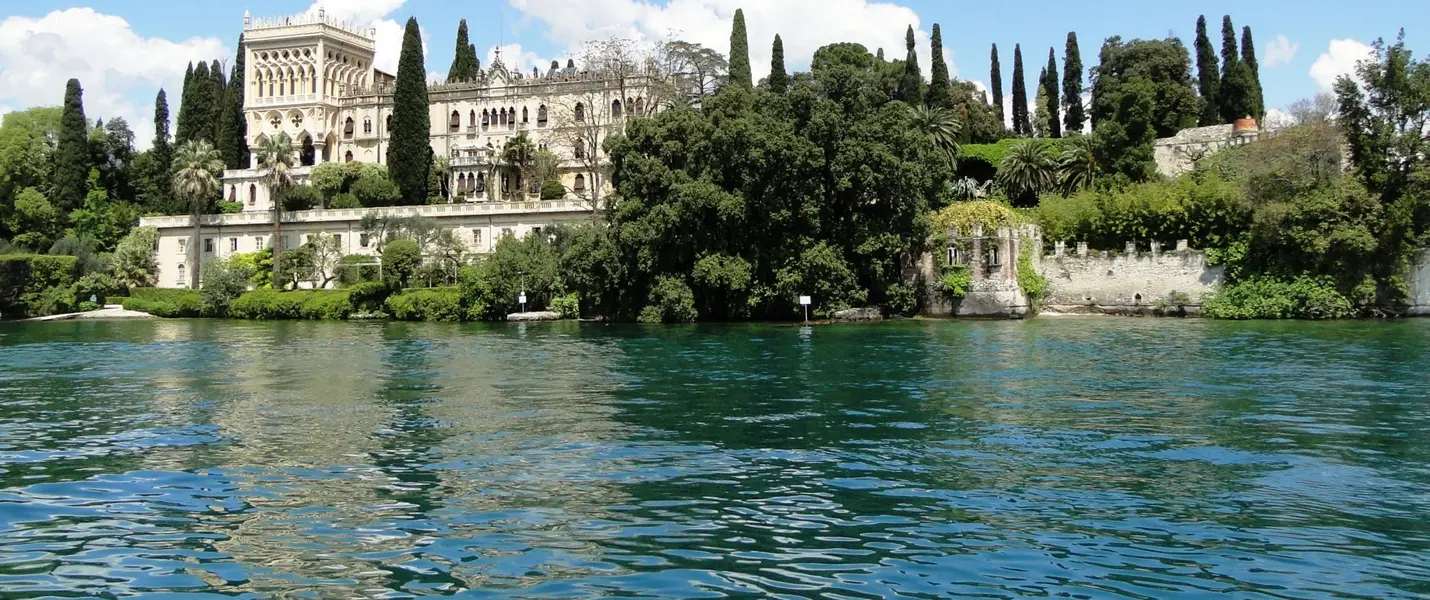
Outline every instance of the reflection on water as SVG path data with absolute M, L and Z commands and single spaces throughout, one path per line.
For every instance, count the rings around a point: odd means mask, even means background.
M 0 596 L 155 594 L 309 597 L 395 597 L 436 594 L 537 596 L 1068 597 L 1406 598 L 1430 595 L 1430 407 L 1425 390 L 1430 323 L 1237 324 L 1126 319 L 975 323 L 915 322 L 849 327 L 711 326 L 680 328 L 555 324 L 486 326 L 185 321 L 19 324 L 0 326 Z

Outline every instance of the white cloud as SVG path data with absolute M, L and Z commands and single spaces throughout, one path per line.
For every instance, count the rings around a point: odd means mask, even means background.
M 1263 52 L 1264 63 L 1269 69 L 1281 65 L 1289 64 L 1299 52 L 1299 43 L 1292 42 L 1284 35 L 1278 35 L 1275 39 L 1268 43 Z
M 169 91 L 171 116 L 176 113 L 187 61 L 232 60 L 233 50 L 216 38 L 193 38 L 177 42 L 155 37 L 140 37 L 122 17 L 99 13 L 88 7 L 49 12 L 39 19 L 12 15 L 0 22 L 0 101 L 8 106 L 21 107 L 61 104 L 67 79 L 78 78 L 84 90 L 84 103 L 88 119 L 123 117 L 136 134 L 136 145 L 147 149 L 153 138 L 152 99 L 160 86 Z M 130 96 L 143 99 L 132 103 Z
M 1279 129 L 1290 126 L 1294 124 L 1294 117 L 1289 113 L 1280 109 L 1270 109 L 1265 116 L 1263 125 L 1269 129 Z
M 583 42 L 612 36 L 658 40 L 673 36 L 726 53 L 735 9 L 744 7 L 753 75 L 758 80 L 769 72 L 773 36 L 778 33 L 783 40 L 787 69 L 806 69 L 815 50 L 828 43 L 850 41 L 864 44 L 871 53 L 882 47 L 888 60 L 904 57 L 906 25 L 914 26 L 919 63 L 926 77 L 930 70 L 929 32 L 921 27 L 920 17 L 912 8 L 881 0 L 782 0 L 778 2 L 750 2 L 746 0 L 670 0 L 663 6 L 643 0 L 506 0 L 527 19 L 547 25 L 549 39 L 574 50 Z M 944 48 L 951 76 L 958 72 L 951 53 Z
M 405 31 L 405 24 L 389 18 L 385 18 L 405 4 L 405 0 L 316 0 L 305 12 L 305 14 L 316 14 L 321 10 L 325 12 L 325 16 L 366 29 L 375 30 L 375 56 L 373 62 L 374 68 L 390 74 L 395 74 L 399 60 L 402 42 Z M 427 37 L 424 28 L 421 32 L 424 57 L 428 51 Z
M 496 51 L 500 48 L 502 62 L 508 70 L 516 70 L 525 76 L 529 76 L 532 68 L 536 66 L 543 75 L 548 71 L 552 59 L 540 57 L 537 53 L 525 50 L 520 43 L 510 43 L 499 46 L 494 45 L 488 48 L 482 63 L 484 69 L 495 63 Z
M 1374 56 L 1374 49 L 1368 45 L 1353 39 L 1331 40 L 1327 52 L 1321 54 L 1310 68 L 1309 74 L 1324 91 L 1331 91 L 1337 78 L 1342 75 L 1353 75 L 1358 62 Z
M 315 14 L 321 9 L 326 11 L 327 16 L 351 23 L 366 24 L 387 16 L 404 4 L 406 0 L 317 0 L 306 12 L 310 14 Z

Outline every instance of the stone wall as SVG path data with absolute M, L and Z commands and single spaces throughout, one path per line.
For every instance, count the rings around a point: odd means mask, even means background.
M 1198 312 L 1203 297 L 1212 292 L 1225 277 L 1222 267 L 1207 266 L 1204 251 L 1187 249 L 1185 242 L 1179 242 L 1175 250 L 1165 251 L 1153 243 L 1151 251 L 1140 251 L 1132 244 L 1121 253 L 1089 252 L 1084 244 L 1072 255 L 1063 252 L 1061 244 L 1053 254 L 1045 256 L 1037 264 L 1038 271 L 1048 280 L 1049 296 L 1044 303 L 1048 313 L 1128 314 L 1148 313 L 1165 306 L 1168 310 L 1177 311 L 1180 304 L 1190 315 Z
M 1410 294 L 1408 314 L 1416 316 L 1430 316 L 1430 249 L 1422 249 L 1412 271 L 1410 279 Z
M 1232 124 L 1227 124 L 1185 129 L 1179 132 L 1173 137 L 1154 140 L 1154 157 L 1158 172 L 1166 177 L 1175 177 L 1192 170 L 1198 160 L 1227 147 L 1247 144 L 1261 136 L 1261 132 L 1253 131 L 1236 132 Z

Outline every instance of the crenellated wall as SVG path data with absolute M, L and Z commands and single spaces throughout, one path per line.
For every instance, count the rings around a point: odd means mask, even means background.
M 1036 267 L 1048 281 L 1049 296 L 1045 301 L 1045 310 L 1051 313 L 1138 314 L 1159 309 L 1177 311 L 1179 306 L 1195 315 L 1203 298 L 1224 280 L 1224 269 L 1207 265 L 1205 252 L 1188 248 L 1183 241 L 1171 250 L 1164 250 L 1154 242 L 1144 251 L 1131 244 L 1121 252 L 1090 252 L 1082 243 L 1074 254 L 1067 254 L 1060 243 L 1053 254 L 1045 256 Z

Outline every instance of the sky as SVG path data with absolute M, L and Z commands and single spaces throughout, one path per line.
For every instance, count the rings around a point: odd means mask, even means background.
M 986 84 L 989 79 L 989 45 L 998 44 L 1006 93 L 1011 86 L 1014 44 L 1022 44 L 1030 90 L 1051 46 L 1056 49 L 1060 70 L 1067 31 L 1077 32 L 1085 66 L 1094 66 L 1101 42 L 1109 36 L 1153 39 L 1175 34 L 1191 47 L 1198 15 L 1206 13 L 1214 43 L 1219 49 L 1221 16 L 1230 13 L 1238 30 L 1247 24 L 1253 31 L 1267 106 L 1274 109 L 1328 90 L 1337 76 L 1351 71 L 1377 38 L 1392 39 L 1405 27 L 1407 44 L 1421 57 L 1430 50 L 1430 0 L 1383 0 L 1363 4 L 1324 0 L 1158 2 L 1151 0 L 1023 0 L 1017 3 L 953 0 L 253 0 L 188 0 L 180 4 L 154 0 L 5 0 L 0 3 L 0 114 L 33 106 L 60 105 L 67 79 L 79 78 L 84 88 L 87 117 L 128 120 L 142 150 L 151 144 L 153 98 L 161 86 L 168 91 L 173 115 L 187 62 L 194 60 L 232 62 L 245 10 L 259 18 L 325 10 L 330 14 L 377 31 L 377 67 L 394 72 L 404 23 L 412 15 L 422 27 L 429 77 L 442 77 L 453 59 L 457 22 L 464 17 L 485 67 L 500 46 L 505 64 L 525 70 L 570 56 L 584 41 L 616 36 L 659 40 L 674 36 L 728 53 L 730 25 L 736 7 L 745 10 L 755 77 L 768 73 L 771 39 L 780 33 L 790 70 L 805 70 L 815 49 L 830 42 L 853 41 L 884 50 L 890 59 L 903 57 L 905 28 L 914 26 L 924 76 L 929 72 L 929 29 L 939 22 L 952 75 Z

